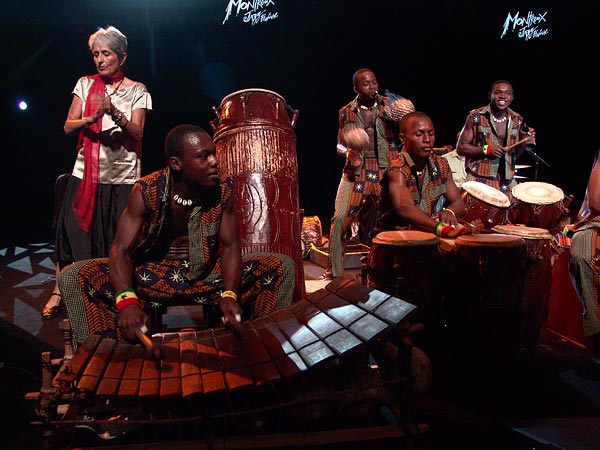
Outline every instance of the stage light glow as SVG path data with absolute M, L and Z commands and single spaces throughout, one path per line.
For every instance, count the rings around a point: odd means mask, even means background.
M 22 111 L 24 111 L 28 109 L 28 105 L 26 101 L 21 99 L 17 103 L 17 107 Z
M 201 88 L 205 94 L 214 99 L 219 100 L 234 90 L 236 85 L 235 76 L 231 67 L 225 63 L 220 61 L 205 63 L 199 74 Z

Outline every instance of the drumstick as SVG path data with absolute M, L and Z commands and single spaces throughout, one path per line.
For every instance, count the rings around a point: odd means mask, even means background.
M 525 138 L 507 147 L 506 146 L 506 150 L 508 150 L 527 141 L 533 137 L 531 136 L 529 136 Z
M 145 324 L 135 331 L 137 337 L 144 346 L 149 354 L 154 359 L 158 367 L 162 362 L 162 352 L 161 348 L 152 341 L 150 337 L 145 334 L 148 330 Z

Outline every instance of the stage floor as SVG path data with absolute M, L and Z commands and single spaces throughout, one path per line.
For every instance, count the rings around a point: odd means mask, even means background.
M 493 371 L 476 360 L 464 362 L 461 367 L 453 367 L 442 360 L 434 361 L 432 385 L 427 393 L 415 397 L 412 403 L 415 415 L 430 428 L 417 443 L 417 448 L 505 449 L 546 448 L 582 449 L 599 448 L 600 388 L 600 365 L 592 359 L 590 349 L 578 339 L 572 339 L 545 326 L 533 355 L 525 361 L 513 362 Z M 35 419 L 32 402 L 23 400 L 25 393 L 38 390 L 41 385 L 41 351 L 50 351 L 56 359 L 63 355 L 62 319 L 66 314 L 49 321 L 42 320 L 40 312 L 53 288 L 54 265 L 52 244 L 42 242 L 13 245 L 0 249 L 1 264 L 0 269 L 0 393 L 6 413 L 11 417 L 0 425 L 0 448 L 39 448 L 39 431 L 28 424 Z M 318 280 L 324 267 L 305 260 L 304 269 L 307 295 L 320 289 L 327 281 Z M 345 276 L 353 278 L 359 273 L 358 269 L 346 270 Z M 560 315 L 573 315 L 572 308 L 567 308 Z

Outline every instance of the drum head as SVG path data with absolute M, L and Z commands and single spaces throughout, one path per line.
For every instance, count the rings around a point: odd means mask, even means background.
M 472 235 L 463 235 L 458 237 L 455 242 L 456 247 L 464 246 L 471 247 L 515 247 L 524 246 L 525 242 L 521 237 L 512 235 L 500 234 L 474 234 Z
M 510 200 L 504 193 L 497 189 L 480 182 L 472 181 L 467 181 L 462 186 L 463 189 L 478 199 L 497 207 L 504 207 L 506 208 L 510 206 Z
M 516 185 L 512 190 L 513 196 L 522 201 L 532 204 L 551 204 L 563 200 L 564 194 L 561 189 L 551 184 L 542 182 L 525 182 Z
M 503 234 L 513 235 L 520 236 L 526 239 L 551 239 L 552 237 L 548 230 L 541 228 L 530 227 L 514 225 L 497 225 L 492 228 L 492 231 Z
M 439 238 L 439 247 L 441 251 L 448 253 L 452 252 L 454 250 L 455 244 L 456 239 L 446 238 Z
M 404 246 L 414 246 L 437 245 L 439 241 L 438 237 L 432 233 L 429 233 L 416 230 L 399 230 L 395 231 L 384 231 L 377 234 L 372 241 L 373 244 L 389 245 Z

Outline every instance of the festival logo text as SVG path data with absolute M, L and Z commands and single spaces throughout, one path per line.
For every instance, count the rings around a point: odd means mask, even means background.
M 267 8 L 275 5 L 274 0 L 251 0 L 247 1 L 239 0 L 229 0 L 228 6 L 227 6 L 223 23 L 224 25 L 228 20 L 233 12 L 237 18 L 241 15 L 244 23 L 249 23 L 253 26 L 259 23 L 267 22 L 278 18 L 278 12 L 276 11 L 268 10 Z
M 506 32 L 517 33 L 518 37 L 527 41 L 528 40 L 541 37 L 549 34 L 549 29 L 544 27 L 547 26 L 546 16 L 547 12 L 537 14 L 529 11 L 526 16 L 520 16 L 518 10 L 515 15 L 508 14 L 503 26 L 503 31 L 501 36 L 501 40 L 508 33 Z

